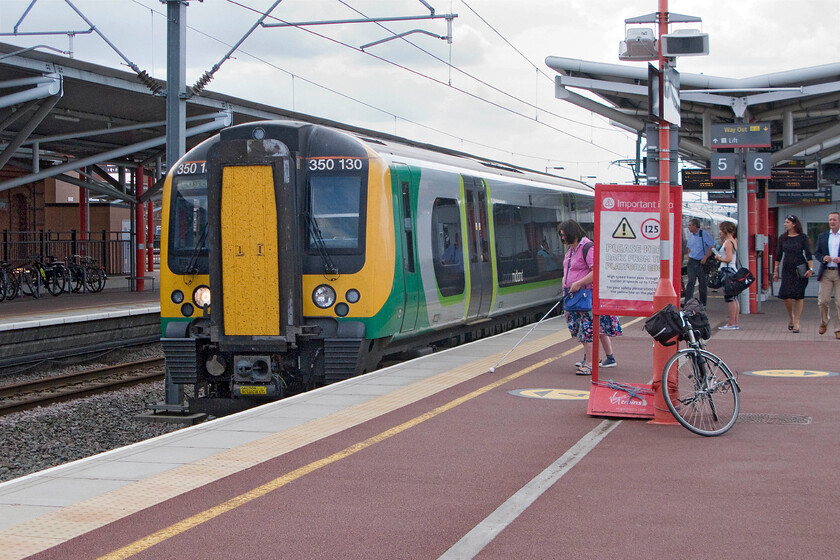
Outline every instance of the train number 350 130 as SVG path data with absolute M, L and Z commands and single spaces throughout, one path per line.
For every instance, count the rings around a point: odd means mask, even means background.
M 354 158 L 318 158 L 309 160 L 309 171 L 314 172 L 340 170 L 348 171 L 353 170 L 361 170 L 363 167 L 363 163 L 362 159 Z

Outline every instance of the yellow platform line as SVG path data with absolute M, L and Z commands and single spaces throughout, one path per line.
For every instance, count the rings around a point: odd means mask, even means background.
M 322 459 L 315 461 L 209 509 L 169 526 L 113 552 L 98 558 L 98 560 L 125 560 L 152 547 L 263 496 L 317 470 L 353 455 L 403 432 L 539 368 L 546 366 L 561 356 L 556 356 L 541 361 L 453 400 L 443 405 Z
M 505 352 L 499 352 L 433 376 L 392 392 L 326 416 L 213 455 L 43 515 L 0 532 L 0 541 L 4 543 L 0 553 L 0 560 L 18 560 L 59 544 L 164 501 L 337 433 L 432 395 L 485 373 L 503 356 Z M 566 328 L 560 328 L 555 332 L 520 345 L 506 358 L 506 364 L 569 340 L 570 336 Z M 563 357 L 581 349 L 580 344 L 558 356 Z

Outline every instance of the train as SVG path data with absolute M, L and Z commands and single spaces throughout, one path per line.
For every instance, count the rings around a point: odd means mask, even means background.
M 161 339 L 166 361 L 166 406 L 222 414 L 353 377 L 376 368 L 385 356 L 410 354 L 469 341 L 535 321 L 557 302 L 562 292 L 563 246 L 556 232 L 559 222 L 575 218 L 590 233 L 594 228 L 594 189 L 582 182 L 397 138 L 319 124 L 293 121 L 260 121 L 229 127 L 190 150 L 168 172 L 163 189 L 161 241 Z

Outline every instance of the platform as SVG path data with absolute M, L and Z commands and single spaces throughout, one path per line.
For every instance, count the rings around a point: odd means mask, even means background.
M 790 334 L 781 301 L 765 301 L 763 315 L 742 315 L 740 331 L 716 331 L 708 346 L 737 370 L 743 391 L 741 418 L 731 431 L 718 438 L 700 438 L 681 427 L 587 416 L 588 378 L 573 375 L 582 351 L 559 318 L 542 323 L 493 374 L 489 370 L 530 326 L 107 453 L 0 484 L 0 558 L 235 558 L 388 558 L 623 558 L 785 558 L 834 559 L 840 550 L 835 514 L 840 487 L 840 455 L 834 452 L 840 439 L 840 378 L 837 374 L 840 342 L 829 334 L 819 337 L 816 302 L 807 299 L 801 334 Z M 625 335 L 614 342 L 618 367 L 601 371 L 601 378 L 640 383 L 649 380 L 652 342 L 638 320 L 625 322 Z M 724 323 L 723 299 L 712 297 L 709 308 L 713 327 Z
M 37 299 L 30 296 L 18 297 L 13 300 L 0 302 L 0 331 L 4 331 L 94 320 L 140 314 L 160 312 L 160 297 L 158 289 L 151 290 L 151 285 L 143 292 L 129 292 L 129 281 L 121 276 L 109 278 L 103 291 L 98 293 L 63 293 L 57 297 L 45 293 Z M 149 274 L 159 280 L 159 270 Z M 157 280 L 154 285 L 158 288 Z

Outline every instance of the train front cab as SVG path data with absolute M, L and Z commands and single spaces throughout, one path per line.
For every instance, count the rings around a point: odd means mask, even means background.
M 395 289 L 395 224 L 389 169 L 358 141 L 337 131 L 299 123 L 257 123 L 224 130 L 206 150 L 205 173 L 193 181 L 206 180 L 206 248 L 196 252 L 206 264 L 195 279 L 184 267 L 167 276 L 170 288 L 194 281 L 207 283 L 213 295 L 212 306 L 195 318 L 166 320 L 163 341 L 167 359 L 167 405 L 181 402 L 172 386 L 193 385 L 197 399 L 191 400 L 191 409 L 213 411 L 212 399 L 249 401 L 280 397 L 324 383 L 341 380 L 374 367 L 390 333 L 400 330 L 405 291 Z M 369 180 L 377 186 L 369 194 Z M 192 152 L 184 159 L 201 158 Z

